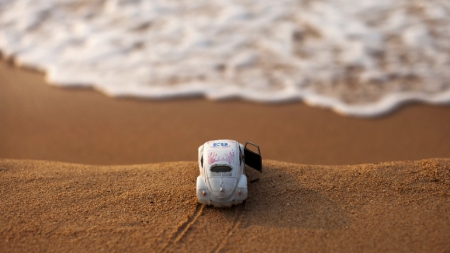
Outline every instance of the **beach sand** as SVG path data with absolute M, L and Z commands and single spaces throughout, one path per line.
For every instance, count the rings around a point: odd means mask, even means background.
M 96 252 L 100 251 L 173 252 L 275 251 L 306 252 L 450 252 L 450 125 L 450 107 L 410 104 L 384 117 L 372 119 L 344 117 L 326 109 L 310 107 L 299 102 L 279 104 L 259 104 L 236 100 L 210 101 L 200 98 L 151 101 L 125 98 L 110 98 L 90 89 L 61 89 L 49 86 L 41 73 L 15 67 L 3 60 L 0 64 L 0 252 Z M 248 172 L 249 180 L 260 179 L 249 185 L 249 198 L 245 204 L 222 210 L 197 204 L 195 194 L 195 180 L 199 173 L 196 163 L 197 147 L 206 141 L 220 138 L 230 138 L 241 142 L 252 141 L 260 145 L 264 161 L 264 173 Z
M 2 195 L 0 213 L 0 251 L 5 252 L 124 252 L 261 252 L 450 252 L 450 159 L 432 159 L 412 162 L 396 162 L 347 166 L 311 166 L 265 160 L 262 175 L 248 170 L 250 179 L 260 178 L 255 182 L 249 184 L 249 197 L 245 204 L 229 208 L 214 208 L 196 204 L 195 181 L 198 174 L 198 168 L 196 162 L 178 162 L 122 166 L 96 166 L 29 160 L 0 160 L 0 191 Z
M 88 89 L 62 89 L 49 86 L 41 73 L 12 66 L 5 61 L 0 61 L 0 158 L 45 160 L 102 165 L 139 164 L 174 161 L 196 161 L 197 147 L 209 140 L 227 138 L 241 142 L 252 141 L 260 145 L 263 158 L 305 164 L 347 165 L 365 163 L 450 157 L 450 107 L 413 104 L 405 106 L 387 116 L 373 119 L 350 118 L 339 115 L 327 109 L 310 107 L 300 102 L 277 104 L 258 104 L 238 100 L 220 101 L 208 101 L 202 98 L 163 100 L 114 99 Z

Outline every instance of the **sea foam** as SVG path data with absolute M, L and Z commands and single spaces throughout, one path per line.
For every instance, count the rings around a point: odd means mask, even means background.
M 0 50 L 8 57 L 13 57 L 18 64 L 36 68 L 46 72 L 48 81 L 54 85 L 94 87 L 108 95 L 156 98 L 203 95 L 210 99 L 222 99 L 236 97 L 259 102 L 276 102 L 300 99 L 311 105 L 327 107 L 344 114 L 358 116 L 373 116 L 384 113 L 407 101 L 421 101 L 429 103 L 448 103 L 450 99 L 450 2 L 446 0 L 416 1 L 406 0 L 274 0 L 269 1 L 251 0 L 192 0 L 188 1 L 146 0 L 50 0 L 46 1 L 26 0 L 0 0 Z

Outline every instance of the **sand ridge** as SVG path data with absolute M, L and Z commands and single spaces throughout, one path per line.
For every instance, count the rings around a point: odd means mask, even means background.
M 450 159 L 431 159 L 427 160 L 346 166 L 312 166 L 264 160 L 264 174 L 248 171 L 250 179 L 260 179 L 249 185 L 249 197 L 245 205 L 222 209 L 202 206 L 196 203 L 195 192 L 195 180 L 198 174 L 196 162 L 182 162 L 121 166 L 97 166 L 26 160 L 0 160 L 0 225 L 0 251 L 7 252 L 30 251 L 88 251 L 137 251 L 168 252 L 195 251 L 210 252 L 233 251 L 246 252 L 258 250 L 279 251 L 322 251 L 351 252 L 360 251 L 445 252 L 450 251 Z

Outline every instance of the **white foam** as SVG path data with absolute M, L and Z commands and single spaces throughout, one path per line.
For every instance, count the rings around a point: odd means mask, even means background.
M 111 96 L 130 96 L 152 98 L 203 95 L 210 99 L 221 99 L 236 97 L 259 102 L 276 102 L 301 99 L 311 105 L 327 107 L 344 114 L 365 117 L 385 113 L 408 101 L 442 104 L 450 102 L 450 3 L 444 0 L 436 0 L 419 2 L 406 0 L 317 0 L 313 1 L 283 0 L 262 1 L 256 0 L 200 0 L 184 1 L 108 0 L 104 1 L 70 0 L 37 1 L 33 0 L 0 0 L 0 49 L 6 56 L 14 56 L 19 64 L 35 67 L 46 72 L 49 83 L 61 86 L 91 86 Z

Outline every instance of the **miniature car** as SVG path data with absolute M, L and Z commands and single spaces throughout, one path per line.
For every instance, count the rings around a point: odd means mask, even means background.
M 259 146 L 250 142 L 246 142 L 245 146 L 233 140 L 215 140 L 206 142 L 198 148 L 198 162 L 200 174 L 197 178 L 196 192 L 199 203 L 208 205 L 212 205 L 216 207 L 228 207 L 234 205 L 240 204 L 248 198 L 247 183 L 247 177 L 245 173 L 245 164 L 262 173 L 262 160 Z M 249 144 L 257 148 L 258 152 L 253 151 L 247 148 Z

